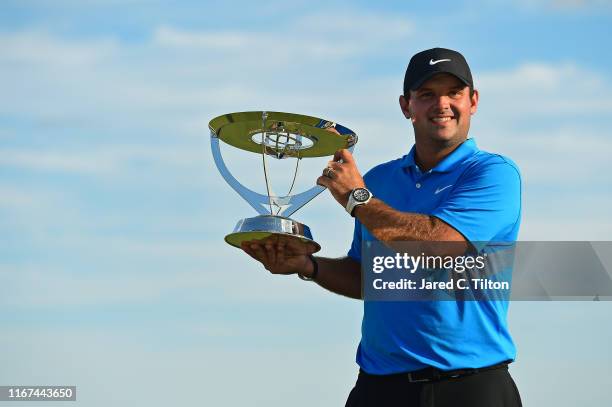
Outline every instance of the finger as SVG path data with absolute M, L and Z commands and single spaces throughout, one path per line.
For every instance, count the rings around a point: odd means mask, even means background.
M 290 255 L 294 256 L 303 255 L 307 255 L 316 252 L 316 247 L 312 243 L 308 242 L 304 242 L 298 239 L 291 239 L 287 244 L 287 251 Z
M 329 178 L 333 178 L 333 169 L 328 166 L 323 169 L 322 174 L 325 177 Z
M 349 149 L 342 149 L 335 152 L 334 157 L 334 161 L 341 161 L 345 163 L 353 163 L 354 161 L 352 154 L 347 150 Z
M 251 243 L 253 242 L 243 242 L 241 246 L 241 247 L 245 253 L 246 253 L 255 260 L 260 263 L 265 267 L 266 267 L 266 265 L 267 259 L 257 252 L 251 248 Z
M 261 262 L 267 267 L 269 263 L 266 252 L 262 246 L 261 244 L 251 242 L 250 247 L 251 250 L 259 260 Z
M 328 165 L 328 167 L 332 169 L 335 172 L 342 172 L 345 166 L 345 164 L 340 162 L 332 161 L 330 161 Z
M 285 244 L 284 240 L 280 240 L 277 245 L 276 260 L 278 264 L 282 264 L 286 261 L 286 257 Z
M 340 135 L 340 134 L 336 128 L 334 127 L 329 127 L 325 129 L 327 131 Z
M 324 187 L 328 189 L 332 182 L 332 179 L 329 178 L 324 176 L 317 177 L 316 184 Z
M 248 242 L 242 242 L 241 245 L 241 249 L 248 255 L 254 259 L 258 261 L 260 261 L 261 260 L 257 258 L 254 252 L 250 249 L 249 244 Z
M 241 249 L 250 254 L 254 254 L 253 250 L 252 252 L 250 245 L 254 242 L 250 241 L 242 241 L 240 245 Z
M 303 254 L 310 255 L 318 251 L 316 246 L 314 244 L 310 243 L 307 243 L 305 247 L 303 253 Z
M 338 150 L 334 153 L 333 160 L 335 162 L 337 162 L 341 160 L 341 151 L 343 150 Z
M 274 242 L 270 241 L 266 241 L 264 248 L 265 247 L 267 257 L 270 265 L 275 265 L 277 261 L 276 254 L 275 246 Z

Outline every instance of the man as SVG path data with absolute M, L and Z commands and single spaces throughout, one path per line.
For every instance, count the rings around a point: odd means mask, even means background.
M 402 113 L 412 122 L 416 142 L 407 156 L 376 166 L 362 178 L 350 153 L 345 150 L 338 151 L 316 182 L 328 188 L 335 200 L 356 218 L 353 242 L 347 257 L 336 259 L 312 256 L 306 249 L 280 242 L 248 242 L 241 247 L 274 274 L 296 274 L 303 279 L 310 279 L 325 288 L 341 295 L 361 299 L 363 291 L 361 273 L 362 243 L 368 241 L 455 242 L 461 251 L 486 249 L 488 242 L 512 242 L 516 240 L 520 221 L 520 176 L 516 165 L 505 157 L 479 150 L 473 139 L 468 139 L 471 115 L 476 113 L 479 95 L 473 84 L 470 68 L 461 53 L 447 49 L 435 48 L 415 54 L 411 59 L 405 75 L 403 95 L 398 98 Z M 365 299 L 362 338 L 356 355 L 360 370 L 357 382 L 347 401 L 347 406 L 434 406 L 438 407 L 521 406 L 520 396 L 506 366 L 515 359 L 515 349 L 506 325 L 507 301 L 417 301 L 407 302 L 369 301 Z

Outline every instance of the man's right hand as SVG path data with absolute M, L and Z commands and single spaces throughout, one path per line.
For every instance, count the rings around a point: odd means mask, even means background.
M 265 268 L 273 274 L 285 274 L 285 275 L 298 273 L 306 277 L 310 277 L 314 271 L 313 264 L 309 256 L 317 250 L 312 244 L 303 242 L 295 238 L 286 238 L 282 236 L 273 235 L 265 239 L 248 241 L 241 243 L 242 250 L 255 259 L 263 264 Z

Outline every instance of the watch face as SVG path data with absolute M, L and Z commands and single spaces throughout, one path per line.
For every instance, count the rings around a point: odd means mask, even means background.
M 353 198 L 358 202 L 363 202 L 367 200 L 370 196 L 370 194 L 368 190 L 364 188 L 358 188 L 353 191 Z

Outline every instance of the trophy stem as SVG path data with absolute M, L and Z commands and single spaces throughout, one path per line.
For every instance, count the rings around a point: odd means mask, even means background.
M 262 128 L 261 135 L 262 155 L 264 175 L 270 210 L 270 215 L 273 215 L 271 191 L 270 185 L 267 173 L 266 150 L 266 142 L 265 144 L 266 131 L 265 122 L 268 116 L 266 111 L 262 111 Z
M 298 152 L 297 160 L 296 161 L 296 165 L 292 181 L 291 185 L 288 192 L 287 192 L 286 196 L 290 196 L 291 193 L 294 187 L 298 171 L 300 159 L 301 159 Z M 281 208 L 279 206 L 279 208 L 276 214 L 277 216 L 280 212 Z

